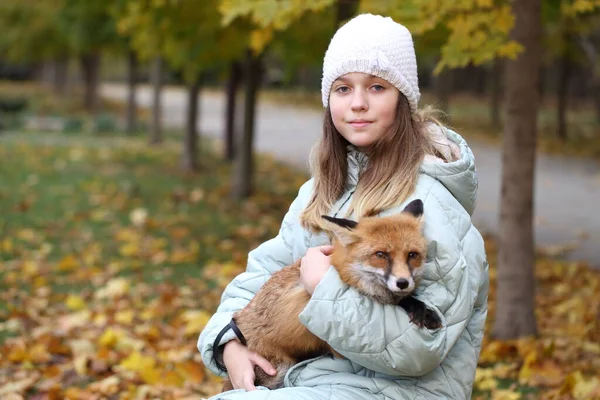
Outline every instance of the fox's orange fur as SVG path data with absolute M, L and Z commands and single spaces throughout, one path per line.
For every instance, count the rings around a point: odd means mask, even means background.
M 345 283 L 356 288 L 363 294 L 372 297 L 383 304 L 397 304 L 414 290 L 419 271 L 424 261 L 426 244 L 421 232 L 422 203 L 418 200 L 410 204 L 405 211 L 397 215 L 379 218 L 362 218 L 358 224 L 351 221 L 328 218 L 334 238 L 331 261 Z M 300 259 L 297 262 L 274 273 L 248 305 L 234 315 L 234 320 L 246 339 L 248 348 L 266 358 L 277 370 L 277 376 L 270 376 L 256 366 L 256 384 L 272 388 L 280 387 L 287 370 L 297 362 L 329 353 L 339 356 L 328 344 L 314 335 L 300 323 L 298 316 L 312 297 L 304 288 L 300 278 Z M 399 279 L 405 279 L 410 284 L 402 290 L 395 285 Z M 231 384 L 227 381 L 223 390 L 231 389 Z M 408 209 L 416 204 L 416 208 Z

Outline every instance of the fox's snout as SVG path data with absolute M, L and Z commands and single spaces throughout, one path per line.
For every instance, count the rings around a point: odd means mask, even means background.
M 415 287 L 415 281 L 412 275 L 407 277 L 397 277 L 391 274 L 390 274 L 387 280 L 387 285 L 389 290 L 395 293 L 409 293 L 413 291 Z

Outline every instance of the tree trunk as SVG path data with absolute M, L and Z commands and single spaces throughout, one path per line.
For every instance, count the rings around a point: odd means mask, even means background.
M 568 136 L 567 129 L 567 123 L 566 119 L 567 115 L 568 91 L 568 86 L 571 67 L 571 64 L 568 53 L 564 53 L 561 57 L 559 68 L 559 80 L 557 88 L 557 136 L 562 142 L 566 142 Z
M 596 120 L 597 125 L 600 125 L 600 78 L 596 78 L 594 86 L 594 90 L 592 91 L 593 95 L 593 99 L 595 107 L 594 106 L 595 110 Z
M 493 329 L 493 336 L 502 339 L 514 338 L 531 335 L 536 335 L 537 331 L 534 309 L 535 292 L 533 220 L 535 160 L 539 78 L 542 45 L 541 38 L 541 7 L 540 0 L 522 0 L 512 2 L 513 13 L 516 17 L 515 25 L 511 34 L 512 38 L 523 45 L 525 49 L 516 59 L 507 61 L 506 66 L 506 91 L 505 104 L 507 112 L 504 131 L 499 247 L 498 257 L 496 317 Z
M 336 27 L 340 26 L 351 18 L 355 15 L 358 8 L 359 0 L 338 0 L 336 4 Z
M 237 92 L 242 76 L 242 70 L 239 62 L 232 62 L 230 65 L 230 70 L 229 77 L 226 89 L 226 101 L 225 124 L 226 129 L 225 134 L 225 159 L 228 161 L 233 161 L 235 154 L 235 116 Z
M 87 110 L 94 113 L 98 110 L 99 98 L 98 94 L 99 78 L 100 54 L 96 51 L 81 56 L 80 60 L 85 87 L 84 100 L 84 105 Z
M 547 68 L 543 65 L 540 66 L 538 85 L 538 88 L 537 88 L 540 101 L 540 104 L 543 103 L 544 98 L 546 93 L 546 88 L 545 86 L 546 82 L 546 78 Z
M 156 57 L 153 61 L 150 73 L 150 77 L 153 90 L 152 118 L 150 126 L 150 136 L 149 140 L 150 144 L 158 144 L 163 141 L 162 126 L 162 104 L 161 100 L 162 84 L 162 66 L 163 62 L 161 57 Z
M 55 63 L 50 60 L 44 60 L 41 65 L 40 73 L 39 78 L 42 85 L 49 87 L 53 85 L 55 73 Z
M 444 114 L 442 120 L 449 121 L 449 100 L 452 84 L 453 72 L 446 68 L 435 77 L 435 91 L 438 99 L 439 107 L 438 107 Z
M 253 176 L 254 172 L 253 163 L 253 143 L 256 99 L 261 76 L 261 57 L 253 55 L 251 50 L 247 50 L 246 59 L 244 65 L 245 87 L 244 110 L 244 125 L 242 134 L 238 138 L 238 146 L 236 146 L 236 155 L 232 191 L 232 196 L 236 199 L 240 199 L 248 197 L 253 192 Z
M 199 96 L 202 79 L 200 74 L 197 79 L 188 87 L 188 105 L 186 123 L 186 129 L 183 143 L 181 164 L 181 168 L 186 171 L 196 171 L 199 165 L 198 160 L 198 131 L 197 131 L 199 111 Z
M 53 85 L 55 93 L 60 96 L 65 96 L 67 91 L 68 73 L 68 65 L 69 59 L 66 57 L 62 57 L 57 59 L 54 63 L 54 80 Z
M 501 87 L 502 65 L 502 61 L 498 59 L 495 59 L 492 65 L 490 73 L 490 117 L 491 123 L 493 128 L 501 128 L 501 116 L 500 112 L 501 108 Z
M 126 131 L 131 134 L 137 131 L 137 106 L 136 89 L 138 77 L 138 62 L 136 54 L 133 50 L 129 50 L 128 55 L 128 68 L 127 72 L 128 88 L 128 99 L 126 115 Z
M 578 38 L 578 42 L 588 59 L 592 74 L 592 81 L 590 85 L 593 98 L 597 124 L 600 125 L 600 71 L 598 68 L 598 61 L 600 57 L 594 43 L 590 37 L 585 37 L 580 35 Z

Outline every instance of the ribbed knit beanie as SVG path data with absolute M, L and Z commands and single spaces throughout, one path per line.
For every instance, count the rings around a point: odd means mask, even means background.
M 396 87 L 408 100 L 412 112 L 416 111 L 420 95 L 418 84 L 416 57 L 412 37 L 407 28 L 393 21 L 390 17 L 368 14 L 362 14 L 357 16 L 338 29 L 332 38 L 324 58 L 322 82 L 322 98 L 323 106 L 327 108 L 332 84 L 337 78 L 347 73 L 360 72 L 374 75 L 386 80 Z

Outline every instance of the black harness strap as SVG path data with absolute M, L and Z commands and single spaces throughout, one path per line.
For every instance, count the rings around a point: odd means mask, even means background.
M 223 346 L 219 346 L 220 341 L 226 332 L 230 329 L 232 330 L 243 345 L 247 345 L 247 342 L 245 338 L 235 322 L 236 321 L 232 318 L 228 325 L 225 326 L 219 333 L 215 339 L 213 346 L 213 358 L 219 369 L 226 372 L 227 370 L 223 362 Z

